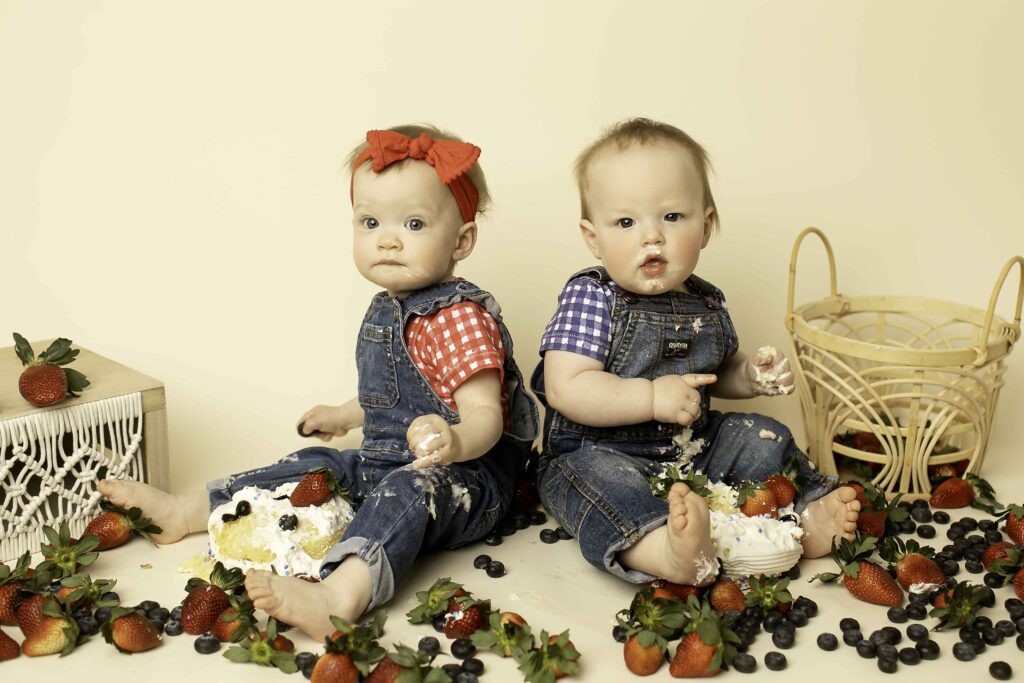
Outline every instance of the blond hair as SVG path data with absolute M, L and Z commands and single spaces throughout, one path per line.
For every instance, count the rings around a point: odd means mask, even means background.
M 636 145 L 641 146 L 662 143 L 675 143 L 691 154 L 701 176 L 705 207 L 710 207 L 714 209 L 712 220 L 715 228 L 719 228 L 719 214 L 709 185 L 710 159 L 704 148 L 685 132 L 672 125 L 645 118 L 633 118 L 615 124 L 607 130 L 595 141 L 583 150 L 577 158 L 574 167 L 581 203 L 581 217 L 589 220 L 589 212 L 586 199 L 586 172 L 595 155 L 604 149 L 612 146 L 621 151 Z
M 429 124 L 408 124 L 391 127 L 387 130 L 399 133 L 413 139 L 425 134 L 436 140 L 446 140 L 460 142 L 466 142 L 458 136 Z M 478 161 L 465 173 L 475 186 L 478 193 L 477 214 L 484 214 L 491 204 L 491 197 L 483 171 Z M 350 174 L 356 170 L 353 166 L 356 159 L 368 146 L 365 140 L 352 150 L 348 156 L 346 164 Z M 382 173 L 403 165 L 410 160 L 406 160 L 385 167 Z

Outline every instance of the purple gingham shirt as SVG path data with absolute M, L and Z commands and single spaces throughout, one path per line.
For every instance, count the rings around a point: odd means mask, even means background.
M 589 278 L 578 278 L 569 282 L 561 292 L 558 306 L 542 337 L 540 350 L 542 354 L 549 350 L 567 351 L 577 353 L 604 363 L 608 357 L 611 345 L 610 302 L 612 298 L 611 285 L 603 285 Z

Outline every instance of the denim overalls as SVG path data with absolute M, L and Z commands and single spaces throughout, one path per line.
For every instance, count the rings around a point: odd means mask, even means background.
M 682 446 L 672 438 L 688 431 L 677 425 L 655 422 L 616 427 L 593 427 L 575 423 L 548 406 L 546 415 L 544 447 L 539 468 L 539 491 L 542 501 L 558 522 L 578 539 L 584 557 L 593 564 L 632 583 L 645 583 L 657 578 L 620 565 L 616 554 L 636 544 L 646 533 L 666 523 L 668 503 L 652 494 L 647 478 L 662 471 L 663 464 L 677 461 L 685 448 L 695 466 L 712 480 L 735 484 L 743 480 L 759 481 L 779 469 L 786 458 L 794 454 L 807 481 L 795 503 L 797 511 L 834 488 L 837 479 L 821 476 L 796 445 L 788 428 L 771 418 L 757 414 L 723 413 L 711 410 L 708 386 L 701 386 L 701 414 L 693 426 L 689 441 Z M 713 373 L 738 350 L 738 338 L 719 289 L 694 275 L 685 282 L 691 293 L 673 291 L 653 296 L 636 295 L 612 285 L 613 296 L 610 307 L 612 342 L 604 370 L 621 377 L 654 379 L 667 374 Z M 606 285 L 611 282 L 603 267 L 581 271 L 571 278 L 587 277 Z M 532 377 L 532 389 L 544 404 L 543 359 Z
M 208 484 L 211 509 L 230 500 L 234 493 L 247 485 L 270 489 L 301 478 L 305 471 L 320 466 L 330 468 L 357 511 L 339 543 L 326 555 L 320 570 L 321 579 L 331 573 L 345 557 L 355 554 L 368 562 L 374 590 L 368 610 L 389 601 L 396 586 L 422 551 L 460 547 L 486 536 L 510 507 L 518 474 L 522 469 L 538 431 L 537 409 L 525 390 L 522 376 L 514 361 L 512 339 L 502 321 L 498 304 L 491 295 L 463 279 L 439 283 L 398 300 L 381 291 L 374 297 L 362 323 L 356 350 L 360 404 L 364 412 L 363 440 L 360 448 L 341 451 L 326 447 L 309 447 L 287 456 L 277 463 Z M 508 396 L 511 428 L 486 455 L 465 462 L 414 470 L 406 466 L 414 460 L 405 435 L 412 420 L 424 414 L 438 414 L 450 424 L 459 423 L 459 415 L 439 398 L 410 359 L 403 332 L 411 315 L 428 315 L 466 299 L 482 305 L 497 323 L 505 352 L 504 381 Z

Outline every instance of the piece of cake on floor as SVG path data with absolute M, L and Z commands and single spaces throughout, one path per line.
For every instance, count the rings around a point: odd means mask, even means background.
M 248 486 L 234 494 L 231 501 L 215 508 L 210 516 L 208 525 L 211 555 L 229 568 L 272 570 L 283 576 L 307 576 L 319 579 L 320 564 L 329 551 L 339 540 L 353 517 L 352 507 L 342 496 L 336 495 L 320 505 L 294 507 L 288 498 L 298 483 L 285 483 L 272 491 Z

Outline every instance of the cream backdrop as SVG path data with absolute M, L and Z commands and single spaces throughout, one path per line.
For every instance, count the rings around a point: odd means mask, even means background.
M 524 372 L 536 366 L 538 341 L 566 276 L 591 262 L 579 237 L 571 165 L 575 154 L 605 126 L 627 116 L 644 115 L 682 126 L 709 149 L 717 172 L 712 182 L 724 225 L 702 256 L 698 272 L 726 290 L 744 348 L 787 342 L 783 322 L 788 256 L 796 233 L 808 224 L 823 227 L 836 247 L 841 292 L 927 295 L 983 307 L 1002 263 L 1024 249 L 1020 218 L 1024 210 L 1024 100 L 1020 92 L 1024 2 L 458 2 L 49 2 L 0 0 L 0 332 L 38 338 L 62 335 L 166 382 L 174 490 L 193 489 L 212 477 L 266 463 L 305 444 L 293 432 L 296 417 L 316 402 L 341 402 L 355 393 L 354 343 L 357 326 L 373 289 L 352 267 L 345 155 L 368 128 L 418 121 L 436 122 L 479 144 L 496 204 L 482 224 L 478 248 L 459 273 L 493 291 L 504 307 Z M 1024 349 L 1012 354 L 993 447 L 1005 454 L 1024 439 Z M 798 302 L 821 296 L 825 287 L 822 250 L 809 243 L 801 262 Z M 757 402 L 756 406 L 800 430 L 797 398 Z M 1004 317 L 1012 311 L 1016 273 L 998 308 Z M 358 444 L 355 433 L 335 445 Z

